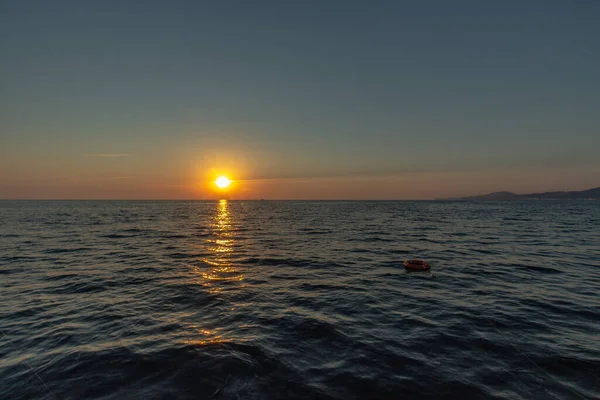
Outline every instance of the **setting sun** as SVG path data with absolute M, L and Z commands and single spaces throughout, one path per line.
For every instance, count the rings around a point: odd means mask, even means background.
M 230 186 L 231 182 L 231 180 L 224 176 L 221 176 L 216 179 L 215 183 L 219 188 L 224 189 Z

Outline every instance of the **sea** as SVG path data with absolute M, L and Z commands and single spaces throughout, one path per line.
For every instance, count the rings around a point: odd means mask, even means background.
M 437 201 L 220 201 L 0 201 L 0 399 L 549 399 L 600 399 L 600 201 L 529 201 L 495 202 Z M 401 263 L 408 259 L 423 259 L 432 265 L 431 272 L 407 272 Z

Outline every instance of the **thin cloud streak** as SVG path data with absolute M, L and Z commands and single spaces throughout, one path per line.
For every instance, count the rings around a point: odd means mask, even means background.
M 136 176 L 116 176 L 114 177 L 110 177 L 92 178 L 84 179 L 78 178 L 72 179 L 68 182 L 71 184 L 77 185 L 93 183 L 99 183 L 115 181 L 126 180 L 137 178 Z
M 597 163 L 593 163 L 586 160 L 576 160 L 571 163 L 560 164 L 546 163 L 542 165 L 532 164 L 513 164 L 508 166 L 502 165 L 471 166 L 467 165 L 459 166 L 444 165 L 434 166 L 413 166 L 394 168 L 370 169 L 366 168 L 362 170 L 349 170 L 330 173 L 284 174 L 271 173 L 251 176 L 234 180 L 238 182 L 261 183 L 310 182 L 332 180 L 338 181 L 363 179 L 376 180 L 397 180 L 409 177 L 442 174 L 449 174 L 453 175 L 460 174 L 485 173 L 493 174 L 520 171 L 553 171 L 576 168 L 585 169 L 590 168 L 595 170 L 599 167 Z
M 380 181 L 383 180 L 401 180 L 405 177 L 396 175 L 383 175 L 379 176 L 361 175 L 334 175 L 326 176 L 304 177 L 298 177 L 266 178 L 244 179 L 233 180 L 234 182 L 245 183 L 302 183 L 307 182 L 330 181 L 341 181 L 362 180 L 367 179 Z
M 95 157 L 113 158 L 129 156 L 131 154 L 125 153 L 100 153 L 98 154 L 89 154 L 86 156 Z

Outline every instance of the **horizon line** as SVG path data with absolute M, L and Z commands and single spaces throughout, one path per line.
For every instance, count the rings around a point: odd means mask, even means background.
M 154 198 L 91 198 L 87 199 L 77 198 L 0 198 L 0 201 L 189 201 L 210 202 L 226 200 L 227 201 L 287 201 L 442 201 L 453 200 L 451 199 L 369 199 L 346 199 L 342 198 L 338 199 L 304 199 L 300 198 L 296 199 L 280 199 L 276 198 L 254 199 L 226 199 L 222 198 L 206 199 L 189 199 L 184 198 L 180 199 Z
M 242 202 L 251 202 L 274 201 L 281 202 L 285 201 L 296 202 L 367 202 L 455 202 L 490 202 L 499 201 L 506 202 L 531 201 L 536 199 L 511 199 L 503 200 L 481 199 L 459 198 L 444 198 L 422 199 L 324 199 L 279 199 L 275 198 L 271 199 L 200 199 L 184 199 L 146 198 L 133 199 L 135 198 L 92 198 L 88 199 L 68 198 L 2 198 L 0 202 L 19 201 L 27 202 L 40 201 L 100 201 L 162 201 L 167 202 L 171 201 L 188 202 L 217 202 L 221 201 Z M 588 201 L 591 199 L 569 198 L 562 199 L 537 199 L 540 201 Z M 477 196 L 468 196 L 472 198 Z

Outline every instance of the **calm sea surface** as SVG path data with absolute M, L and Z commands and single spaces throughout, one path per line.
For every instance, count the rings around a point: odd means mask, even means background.
M 1 201 L 0 210 L 0 399 L 131 399 L 301 399 L 424 398 L 499 399 L 600 399 L 600 201 L 500 202 L 270 202 Z M 435 279 L 429 273 L 405 273 L 401 261 L 419 257 L 432 263 Z

